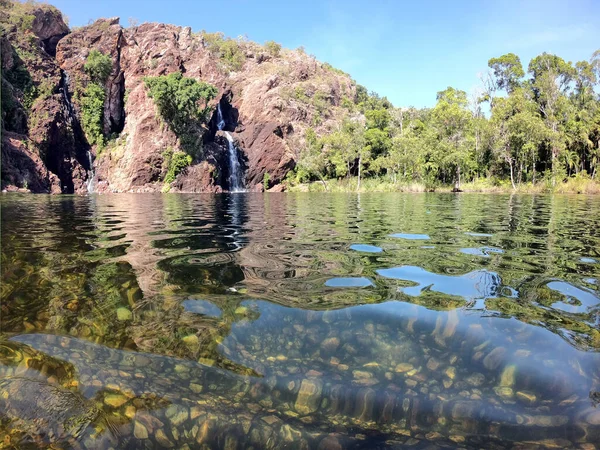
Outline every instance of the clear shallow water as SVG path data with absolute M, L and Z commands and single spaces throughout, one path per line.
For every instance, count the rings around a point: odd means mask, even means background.
M 186 195 L 135 195 L 82 197 L 0 195 L 2 230 L 0 370 L 0 441 L 5 447 L 142 448 L 390 448 L 582 448 L 600 441 L 600 344 L 599 321 L 600 199 L 592 197 L 406 194 L 336 195 L 284 194 Z

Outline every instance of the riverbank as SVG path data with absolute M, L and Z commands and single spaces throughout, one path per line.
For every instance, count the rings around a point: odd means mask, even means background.
M 462 192 L 481 193 L 512 193 L 512 192 L 533 194 L 538 193 L 585 194 L 600 194 L 600 181 L 582 176 L 574 176 L 553 186 L 549 181 L 543 180 L 535 184 L 529 183 L 518 184 L 515 189 L 507 179 L 501 181 L 483 178 L 461 184 L 460 188 Z M 388 179 L 382 178 L 369 178 L 361 180 L 360 191 L 357 187 L 358 183 L 357 177 L 338 179 L 287 186 L 287 190 L 291 192 L 408 192 L 416 193 L 423 192 L 452 192 L 455 186 L 439 184 L 433 185 L 417 182 L 406 183 L 402 182 L 394 183 Z

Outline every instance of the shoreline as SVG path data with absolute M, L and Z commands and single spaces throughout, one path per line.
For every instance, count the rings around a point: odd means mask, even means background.
M 459 191 L 455 192 L 453 185 L 440 185 L 428 186 L 423 183 L 393 183 L 386 180 L 376 179 L 361 180 L 361 189 L 357 190 L 357 178 L 352 178 L 340 180 L 328 180 L 326 188 L 321 181 L 290 186 L 285 190 L 289 192 L 352 193 L 388 192 L 423 193 L 429 192 L 434 193 L 472 193 L 495 194 L 569 194 L 600 195 L 600 181 L 585 177 L 572 177 L 553 186 L 544 180 L 540 181 L 535 184 L 527 183 L 520 184 L 513 188 L 510 182 L 502 182 L 495 184 L 490 179 L 482 179 L 461 184 Z

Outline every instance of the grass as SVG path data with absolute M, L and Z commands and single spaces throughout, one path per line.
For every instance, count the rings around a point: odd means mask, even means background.
M 512 188 L 510 181 L 498 181 L 482 178 L 462 184 L 460 189 L 464 192 L 481 193 L 527 193 L 531 194 L 548 193 L 573 194 L 600 194 L 600 181 L 592 179 L 587 176 L 573 176 L 563 182 L 559 182 L 554 186 L 545 179 L 535 184 L 525 183 L 518 185 L 516 189 Z M 386 178 L 367 178 L 361 180 L 361 187 L 359 192 L 452 192 L 454 185 L 438 185 L 432 186 L 419 182 L 400 182 L 394 183 Z M 326 186 L 320 181 L 289 186 L 288 190 L 294 192 L 357 192 L 357 177 L 350 178 L 326 180 Z

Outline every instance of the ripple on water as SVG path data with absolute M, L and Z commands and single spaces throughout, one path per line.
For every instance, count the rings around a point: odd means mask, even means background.
M 412 240 L 429 240 L 430 236 L 426 234 L 401 233 L 394 233 L 396 234 L 391 234 L 390 237 L 403 239 Z
M 204 300 L 196 300 L 190 299 L 182 302 L 184 310 L 191 313 L 203 315 L 211 317 L 221 317 L 222 313 L 221 309 L 211 302 Z
M 493 235 L 494 234 L 475 232 L 465 232 L 465 234 L 474 237 L 492 237 Z
M 349 249 L 360 252 L 375 253 L 380 253 L 383 251 L 382 248 L 373 245 L 363 244 L 352 244 Z
M 460 252 L 465 254 L 484 257 L 489 258 L 491 253 L 498 254 L 505 253 L 500 249 L 492 247 L 482 247 L 480 248 L 460 248 Z
M 325 284 L 327 287 L 346 288 L 361 288 L 373 286 L 373 284 L 368 278 L 362 277 L 339 277 L 337 278 L 332 278 L 326 281 Z
M 596 259 L 589 257 L 581 257 L 579 261 L 583 263 L 590 264 L 596 264 L 598 261 Z
M 429 290 L 455 296 L 459 296 L 469 300 L 476 299 L 492 298 L 499 296 L 503 288 L 500 277 L 497 273 L 484 270 L 473 271 L 463 275 L 455 276 L 435 274 L 417 266 L 403 266 L 387 269 L 382 269 L 377 271 L 378 275 L 388 278 L 397 279 L 416 283 L 416 286 L 407 287 L 401 288 L 401 291 L 410 296 L 419 296 L 424 290 Z M 517 296 L 517 292 L 508 287 L 508 296 L 513 297 Z M 503 290 L 502 294 L 506 294 Z
M 575 286 L 569 283 L 561 281 L 553 281 L 547 284 L 547 287 L 564 295 L 566 301 L 560 301 L 552 303 L 552 307 L 570 313 L 578 313 L 587 312 L 587 309 L 600 303 L 600 298 L 599 298 L 591 292 Z

